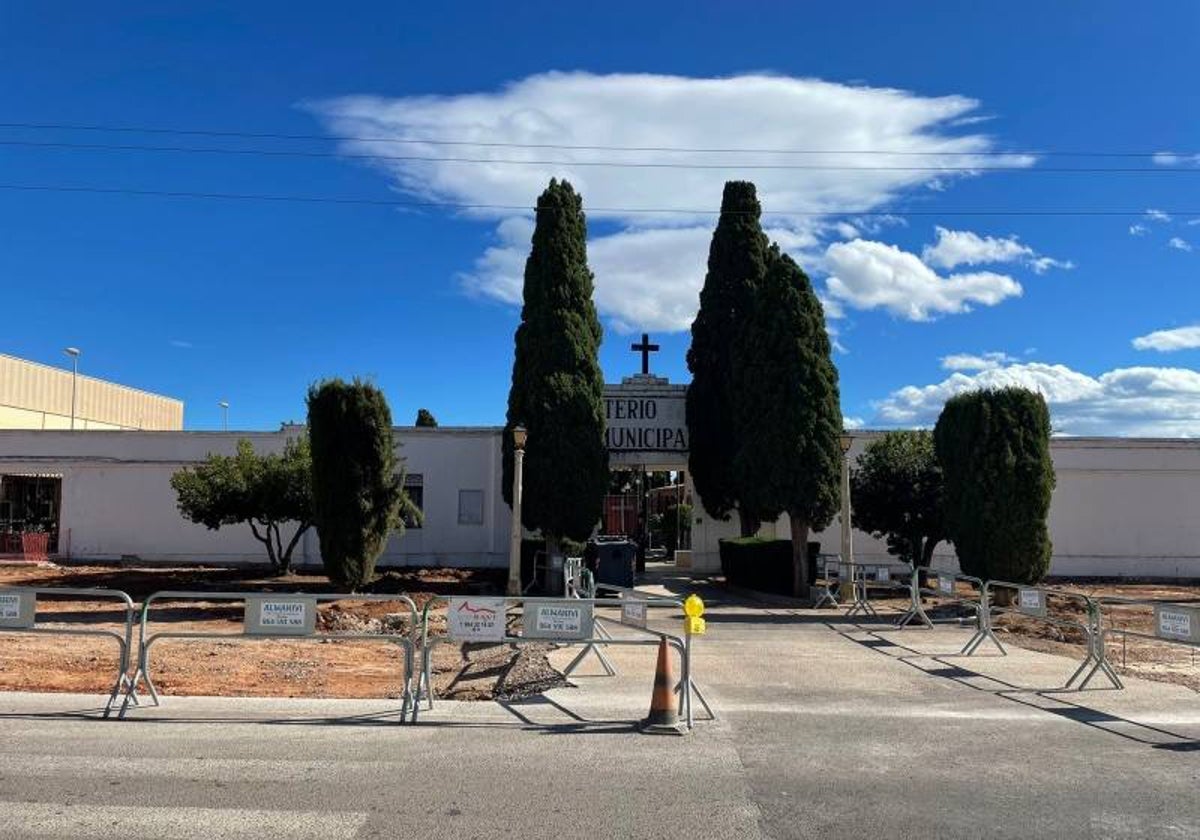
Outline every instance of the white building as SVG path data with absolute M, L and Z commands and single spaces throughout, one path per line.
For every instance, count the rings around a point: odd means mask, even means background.
M 258 451 L 279 451 L 297 428 L 268 433 L 0 430 L 0 499 L 5 499 L 5 488 L 37 482 L 44 492 L 33 499 L 38 515 L 56 523 L 58 540 L 51 553 L 77 560 L 136 559 L 147 562 L 225 563 L 263 560 L 262 548 L 243 525 L 211 531 L 179 516 L 169 478 L 182 466 L 199 462 L 210 452 L 233 454 L 238 438 L 248 438 Z M 1051 573 L 1075 576 L 1200 577 L 1200 441 L 1113 438 L 1055 438 L 1051 448 L 1058 478 L 1049 518 L 1054 550 Z M 391 541 L 380 565 L 504 566 L 508 561 L 509 511 L 501 496 L 500 428 L 396 428 L 398 451 L 408 472 L 409 491 L 425 511 L 424 524 Z M 736 535 L 736 523 L 713 521 L 697 504 L 693 535 L 692 568 L 701 573 L 718 569 L 717 540 Z M 640 460 L 649 468 L 678 469 L 686 467 L 686 449 L 649 453 L 615 452 L 613 461 L 625 466 Z M 887 558 L 883 544 L 855 531 L 855 556 L 866 562 Z M 311 529 L 296 551 L 295 562 L 319 564 L 318 540 Z M 839 525 L 835 521 L 824 534 L 813 535 L 829 553 L 839 550 Z M 850 457 L 855 458 L 875 432 L 856 433 Z M 764 527 L 766 535 L 788 536 L 786 518 Z M 952 546 L 943 544 L 935 562 L 954 564 Z M 0 500 L 0 522 L 14 520 L 11 498 L 7 512 Z M 675 429 L 678 419 L 669 407 L 659 411 Z

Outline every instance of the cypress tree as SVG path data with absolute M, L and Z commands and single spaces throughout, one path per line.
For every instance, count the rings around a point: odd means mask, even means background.
M 587 264 L 586 225 L 581 198 L 566 181 L 552 180 L 537 202 L 537 220 L 525 269 L 521 322 L 515 334 L 515 354 L 503 444 L 503 495 L 512 506 L 512 427 L 523 424 L 528 432 L 524 463 L 522 521 L 526 528 L 542 531 L 553 551 L 559 539 L 586 540 L 600 518 L 609 479 L 607 450 L 604 443 L 603 378 L 597 356 L 603 333 L 592 298 L 594 278 Z
M 934 429 L 935 449 L 944 474 L 944 512 L 947 537 L 954 543 L 963 573 L 982 578 L 1036 584 L 1048 571 L 1052 549 L 1047 520 L 1055 476 L 1049 450 L 1050 416 L 1042 396 L 1018 386 L 959 394 L 946 402 Z
M 324 568 L 333 583 L 356 590 L 371 580 L 377 560 L 393 527 L 403 528 L 398 516 L 405 504 L 402 475 L 397 468 L 392 431 L 392 417 L 383 393 L 373 386 L 355 379 L 351 384 L 335 378 L 312 386 L 307 394 L 308 420 L 312 465 L 313 510 Z
M 761 210 L 753 183 L 734 181 L 725 183 L 720 216 L 710 246 L 707 274 L 700 295 L 700 307 L 691 329 L 692 341 L 686 359 L 692 378 L 686 397 L 686 414 L 689 438 L 689 469 L 697 492 L 706 511 L 715 518 L 724 519 L 737 507 L 742 536 L 753 536 L 766 512 L 752 510 L 740 489 L 733 465 L 738 443 L 734 414 L 732 348 L 741 323 L 747 316 L 753 297 L 765 274 L 768 243 L 760 223 Z
M 837 371 L 831 359 L 831 349 L 821 306 L 806 275 L 792 259 L 773 245 L 768 254 L 768 267 L 751 309 L 740 325 L 733 348 L 733 389 L 735 437 L 738 443 L 733 466 L 742 505 L 771 519 L 785 511 L 790 517 L 793 561 L 793 595 L 807 597 L 808 567 L 807 544 L 810 531 L 826 528 L 839 508 L 841 453 L 839 441 L 842 427 Z
M 415 426 L 419 428 L 433 428 L 438 427 L 438 422 L 431 412 L 424 408 L 420 408 L 415 419 Z

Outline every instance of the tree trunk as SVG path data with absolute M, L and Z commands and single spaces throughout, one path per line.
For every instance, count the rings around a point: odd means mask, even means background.
M 279 567 L 274 544 L 271 537 L 270 526 L 265 527 L 265 533 L 260 533 L 254 521 L 250 519 L 249 524 L 255 538 L 264 544 L 266 548 L 270 565 L 273 571 L 278 572 Z
M 296 530 L 288 544 L 281 554 L 281 564 L 285 572 L 290 571 L 293 552 L 303 534 L 307 531 L 310 526 L 308 523 L 301 523 Z
M 761 521 L 742 510 L 738 509 L 738 515 L 741 538 L 752 537 L 757 534 L 761 526 Z
M 808 572 L 810 563 L 814 559 L 808 557 L 807 548 L 809 532 L 809 522 L 805 519 L 795 515 L 789 515 L 790 523 L 792 547 L 792 582 L 793 596 L 799 598 L 808 598 L 810 594 L 808 582 L 809 576 Z

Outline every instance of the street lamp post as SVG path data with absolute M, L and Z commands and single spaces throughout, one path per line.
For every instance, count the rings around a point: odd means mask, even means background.
M 523 481 L 523 461 L 527 435 L 526 429 L 519 425 L 512 429 L 514 463 L 512 497 L 512 512 L 509 563 L 509 571 L 507 587 L 507 595 L 517 597 L 522 594 L 521 579 L 521 555 L 522 533 L 521 516 Z
M 70 429 L 75 430 L 78 369 L 78 361 L 81 351 L 75 347 L 68 347 L 64 349 L 64 353 L 72 358 L 73 367 L 72 384 L 71 410 Z
M 854 439 L 850 434 L 841 434 L 840 442 L 842 452 L 841 475 L 841 549 L 842 569 L 850 571 L 848 579 L 845 575 L 839 576 L 839 592 L 843 601 L 852 601 L 854 596 L 853 589 L 856 577 L 853 550 L 852 527 L 852 510 L 850 494 L 850 474 L 849 451 Z
M 228 401 L 221 400 L 218 404 L 222 410 L 223 420 L 222 418 L 223 426 L 223 431 L 228 431 L 228 413 L 229 405 Z

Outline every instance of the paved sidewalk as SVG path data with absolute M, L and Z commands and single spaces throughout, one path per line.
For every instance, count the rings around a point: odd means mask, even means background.
M 920 838 L 1179 838 L 1200 836 L 1200 695 L 1178 686 L 1128 679 L 1126 690 L 1060 691 L 1076 661 L 1010 647 L 1010 655 L 956 655 L 971 631 L 954 627 L 897 631 L 884 622 L 846 622 L 839 613 L 755 604 L 706 587 L 709 633 L 695 644 L 694 675 L 721 717 L 685 738 L 641 736 L 632 725 L 648 709 L 654 664 L 652 647 L 609 647 L 620 675 L 604 678 L 594 659 L 581 669 L 575 686 L 514 703 L 440 703 L 415 726 L 394 725 L 397 701 L 329 701 L 166 697 L 160 709 L 138 708 L 126 722 L 86 720 L 98 699 L 59 695 L 0 694 L 0 837 L 288 837 L 494 836 Z M 680 579 L 661 578 L 662 591 L 681 591 Z M 552 654 L 563 665 L 574 650 Z

